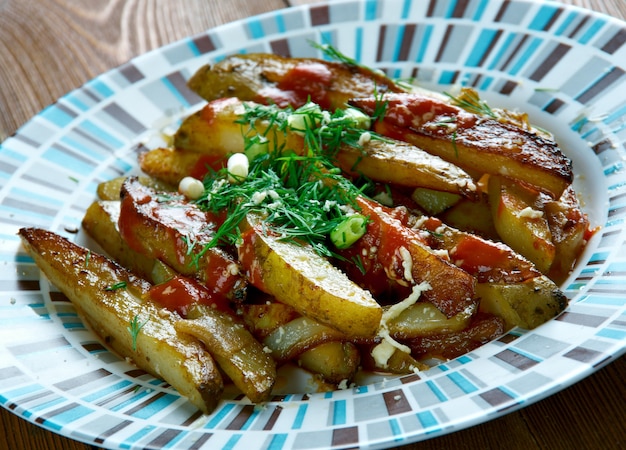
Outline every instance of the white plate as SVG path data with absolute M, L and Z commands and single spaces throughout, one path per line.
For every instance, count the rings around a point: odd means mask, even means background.
M 0 403 L 19 416 L 70 438 L 109 448 L 247 448 L 384 447 L 426 439 L 483 422 L 544 398 L 583 378 L 624 353 L 626 346 L 626 253 L 625 249 L 626 177 L 624 170 L 626 134 L 626 25 L 621 21 L 564 5 L 541 1 L 397 1 L 347 0 L 283 10 L 222 26 L 143 55 L 71 92 L 33 118 L 0 147 Z M 183 85 L 198 66 L 236 52 L 275 52 L 303 56 L 319 56 L 308 41 L 327 42 L 368 65 L 385 69 L 393 77 L 416 77 L 424 86 L 445 88 L 452 83 L 475 86 L 493 106 L 515 107 L 530 113 L 533 122 L 554 131 L 565 153 L 575 161 L 576 183 L 592 222 L 602 227 L 588 247 L 578 267 L 562 288 L 572 301 L 564 314 L 533 331 L 513 330 L 500 339 L 424 373 L 325 394 L 294 393 L 278 397 L 261 408 L 237 397 L 222 401 L 213 415 L 201 416 L 169 386 L 133 368 L 106 350 L 80 321 L 70 303 L 50 286 L 20 247 L 16 232 L 22 226 L 44 226 L 80 241 L 82 234 L 75 232 L 99 182 L 136 169 L 136 146 L 156 143 L 159 129 L 201 104 Z

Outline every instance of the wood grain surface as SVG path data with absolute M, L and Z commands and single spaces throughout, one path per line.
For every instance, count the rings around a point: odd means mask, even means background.
M 103 72 L 147 51 L 226 22 L 292 5 L 318 2 L 314 0 L 186 0 L 1 0 L 0 5 L 0 140 L 10 135 L 35 114 L 59 97 Z M 620 358 L 588 378 L 540 402 L 485 423 L 441 437 L 401 447 L 407 449 L 617 449 L 626 447 L 626 358 Z M 84 450 L 96 447 L 71 440 L 37 427 L 0 407 L 0 449 L 53 449 Z M 562 0 L 562 2 L 600 11 L 626 20 L 626 0 Z

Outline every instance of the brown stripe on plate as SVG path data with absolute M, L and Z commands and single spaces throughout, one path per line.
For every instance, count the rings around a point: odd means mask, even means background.
M 141 80 L 145 78 L 141 72 L 135 65 L 130 62 L 120 66 L 119 71 L 124 77 L 128 81 L 132 84 Z
M 80 375 L 80 376 L 75 377 L 64 380 L 52 385 L 64 391 L 69 391 L 75 388 L 89 383 L 93 381 L 101 379 L 113 374 L 104 368 L 100 368 L 100 369 Z
M 19 130 L 10 137 L 12 137 L 24 143 L 33 147 L 37 147 L 41 144 L 26 136 L 25 136 L 19 132 Z
M 94 443 L 98 444 L 102 444 L 108 437 L 113 435 L 117 433 L 128 426 L 134 423 L 134 421 L 128 420 L 124 420 L 115 426 L 106 431 L 102 433 L 96 438 L 94 439 Z
M 574 38 L 574 37 L 585 25 L 589 20 L 591 18 L 587 15 L 585 16 L 581 15 L 576 17 L 580 20 L 576 27 L 572 30 L 568 36 L 570 38 Z
M 561 15 L 563 13 L 563 9 L 561 8 L 557 8 L 553 15 L 551 16 L 550 21 L 549 19 L 541 30 L 546 31 L 550 29 Z
M 125 413 L 125 414 L 132 415 L 141 410 L 145 408 L 149 405 L 153 403 L 162 397 L 163 397 L 167 394 L 163 392 L 158 392 L 153 395 L 149 397 L 132 408 L 126 412 Z
M 403 384 L 408 384 L 419 380 L 422 378 L 417 374 L 410 374 L 412 375 L 407 375 L 400 378 L 400 382 Z
M 454 9 L 452 13 L 452 17 L 457 18 L 463 18 L 465 15 L 467 8 L 469 4 L 469 0 L 457 0 Z
M 622 78 L 625 74 L 624 70 L 618 67 L 614 67 L 606 73 L 595 83 L 576 98 L 580 103 L 586 104 L 593 100 L 598 95 Z
M 554 319 L 559 321 L 569 323 L 596 328 L 608 319 L 605 317 L 585 314 L 565 311 Z
M 0 292 L 13 291 L 38 291 L 40 288 L 38 280 L 23 280 L 18 279 L 14 280 L 0 280 Z
M 592 151 L 593 149 L 594 153 L 598 155 L 604 152 L 604 151 L 613 149 L 613 144 L 610 139 L 605 139 L 603 140 L 598 142 L 592 146 Z
M 521 37 L 516 45 L 513 50 L 500 66 L 499 65 L 500 70 L 505 71 L 505 70 L 514 59 L 518 53 L 523 47 L 526 42 L 529 38 L 529 36 L 527 35 L 521 35 Z
M 182 433 L 182 430 L 168 429 L 158 435 L 151 441 L 147 444 L 146 448 L 162 448 L 164 447 Z
M 130 386 L 130 387 L 120 391 L 115 391 L 114 395 L 106 397 L 99 401 L 95 403 L 97 406 L 102 407 L 119 399 L 127 396 L 134 393 L 139 387 L 138 385 Z
M 354 426 L 350 427 L 334 429 L 332 433 L 332 438 L 331 442 L 332 446 L 338 446 L 344 448 L 348 445 L 354 445 L 355 449 L 359 441 L 358 431 L 358 427 Z
M 416 28 L 416 24 L 407 24 L 404 30 L 400 47 L 399 53 L 397 59 L 400 61 L 404 61 L 408 60 L 412 44 L 414 39 Z
M 328 5 L 323 5 L 321 6 L 317 6 L 311 7 L 309 13 L 312 26 L 326 25 L 330 23 L 330 14 Z
M 282 406 L 278 405 L 276 405 L 269 418 L 265 424 L 263 428 L 264 431 L 270 430 L 273 428 L 283 410 Z
M 125 110 L 116 103 L 111 103 L 102 109 L 107 114 L 114 119 L 121 125 L 132 132 L 138 134 L 144 132 L 147 128 L 136 119 L 132 116 Z
M 564 357 L 585 363 L 591 363 L 598 360 L 603 354 L 601 352 L 583 347 L 576 347 L 563 355 Z
M 412 409 L 407 399 L 402 390 L 398 389 L 398 390 L 391 391 L 383 393 L 383 397 L 389 415 L 394 415 L 403 413 L 410 412 Z
M 240 411 L 231 422 L 227 425 L 225 429 L 230 430 L 241 430 L 242 428 L 247 422 L 253 414 L 255 409 L 255 405 L 244 405 Z
M 538 362 L 528 357 L 517 352 L 513 351 L 509 349 L 506 349 L 501 352 L 493 356 L 519 370 L 523 371 L 535 366 Z
M 96 342 L 93 342 L 89 343 L 85 343 L 80 345 L 88 352 L 91 353 L 105 351 L 108 349 L 101 344 L 102 343 Z
M 615 216 L 623 214 L 625 211 L 626 213 L 626 206 L 622 207 L 616 208 L 609 208 L 608 215 L 609 218 L 613 218 Z
M 39 424 L 43 424 L 47 420 L 53 417 L 64 413 L 80 406 L 82 406 L 77 403 L 72 402 L 54 410 L 48 412 L 36 418 L 35 422 Z
M 382 60 L 384 51 L 384 47 L 387 31 L 387 26 L 385 25 L 381 25 L 379 32 L 377 47 L 376 57 L 376 61 L 380 62 Z
M 613 54 L 617 52 L 626 42 L 626 28 L 621 28 L 618 32 L 601 47 L 601 50 L 609 54 Z
M 543 110 L 551 114 L 554 114 L 558 112 L 562 107 L 566 105 L 566 103 L 562 100 L 557 98 L 553 98 L 543 109 Z
M 439 47 L 435 60 L 436 62 L 440 62 L 442 58 L 453 30 L 455 28 L 451 25 L 447 25 L 444 35 L 444 36 Z
M 541 81 L 550 70 L 554 68 L 559 61 L 566 55 L 571 48 L 570 45 L 560 43 L 556 46 L 548 56 L 540 63 L 538 67 L 528 78 L 534 81 Z
M 505 81 L 499 91 L 502 94 L 506 95 L 510 95 L 515 89 L 518 85 L 518 83 L 514 81 L 510 80 Z
M 291 53 L 289 47 L 289 43 L 287 39 L 278 39 L 270 42 L 270 46 L 273 53 L 279 56 L 287 57 L 291 57 Z
M 479 394 L 480 399 L 481 398 L 489 404 L 493 406 L 497 406 L 509 402 L 514 399 L 509 394 L 498 388 L 496 388 Z
M 166 78 L 169 82 L 174 86 L 179 94 L 191 105 L 197 104 L 201 101 L 200 97 L 188 88 L 186 79 L 180 71 L 169 74 Z
M 208 34 L 204 34 L 197 37 L 192 40 L 192 41 L 196 47 L 200 54 L 204 54 L 208 53 L 217 49 L 216 45 Z

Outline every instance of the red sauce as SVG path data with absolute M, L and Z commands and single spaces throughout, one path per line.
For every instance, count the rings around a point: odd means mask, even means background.
M 294 107 L 298 107 L 306 103 L 308 99 L 319 105 L 324 109 L 330 109 L 331 103 L 328 94 L 332 81 L 332 73 L 326 65 L 315 62 L 305 62 L 296 65 L 286 73 L 282 79 L 273 87 L 267 87 L 262 89 L 259 93 L 257 101 L 266 102 L 269 100 L 279 106 L 284 107 L 290 105 Z
M 238 109 L 241 102 L 240 100 L 234 97 L 224 98 L 215 100 L 210 102 L 204 107 L 202 109 L 200 113 L 200 117 L 210 125 L 212 124 L 216 117 L 219 117 L 224 114 L 224 109 L 230 109 L 234 110 Z
M 209 172 L 213 171 L 217 171 L 225 167 L 226 167 L 227 161 L 225 157 L 213 155 L 201 155 L 195 164 L 191 169 L 189 175 L 197 179 L 202 180 Z
M 179 275 L 169 281 L 153 286 L 148 293 L 151 299 L 161 306 L 171 311 L 175 311 L 182 317 L 186 317 L 189 310 L 193 305 L 198 304 L 210 306 L 223 311 L 228 311 L 230 310 L 227 300 L 222 296 L 217 295 L 211 292 L 204 286 L 195 280 Z

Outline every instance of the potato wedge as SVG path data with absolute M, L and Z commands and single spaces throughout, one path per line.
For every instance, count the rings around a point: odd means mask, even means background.
M 477 283 L 476 292 L 481 298 L 480 311 L 493 314 L 503 319 L 507 329 L 517 326 L 526 329 L 532 329 L 553 318 L 565 309 L 568 301 L 566 297 L 551 280 L 544 275 L 523 282 L 515 283 Z
M 567 299 L 554 282 L 544 275 L 528 260 L 503 243 L 490 241 L 469 233 L 461 231 L 444 224 L 437 218 L 419 218 L 413 217 L 408 221 L 415 227 L 429 232 L 431 246 L 447 251 L 452 262 L 476 278 L 476 294 L 480 299 L 479 310 L 493 314 L 503 319 L 507 329 L 517 326 L 528 329 L 533 328 L 550 319 L 562 311 L 567 306 Z
M 148 292 L 150 284 L 108 259 L 79 246 L 52 232 L 33 228 L 23 228 L 19 232 L 23 245 L 49 280 L 61 290 L 72 302 L 81 316 L 87 321 L 104 342 L 123 357 L 129 358 L 142 369 L 168 382 L 204 413 L 210 413 L 218 403 L 223 387 L 222 378 L 211 357 L 197 340 L 177 333 L 174 326 L 179 317 L 142 299 Z M 137 327 L 135 334 L 128 331 L 133 322 Z
M 555 249 L 555 257 L 549 273 L 550 278 L 557 281 L 563 280 L 570 272 L 583 249 L 588 239 L 592 236 L 594 231 L 589 228 L 590 224 L 587 217 L 582 211 L 574 189 L 570 186 L 558 200 L 550 200 L 545 203 L 543 208 L 549 227 Z
M 324 258 L 318 255 L 310 246 L 283 241 L 278 237 L 265 232 L 259 217 L 248 215 L 248 228 L 243 231 L 238 249 L 239 259 L 251 284 L 259 289 L 272 295 L 279 301 L 293 307 L 304 316 L 308 316 L 339 331 L 349 337 L 375 337 L 382 315 L 382 309 L 368 291 L 362 289 Z
M 276 378 L 276 363 L 264 350 L 261 345 L 235 316 L 207 306 L 197 305 L 190 310 L 187 320 L 185 319 L 175 322 L 175 329 L 179 332 L 191 335 L 203 342 L 210 353 L 224 372 L 233 382 L 252 402 L 257 403 L 269 400 Z
M 309 371 L 322 377 L 325 381 L 336 384 L 352 379 L 359 368 L 360 360 L 360 353 L 356 345 L 350 342 L 340 341 L 333 341 L 320 344 L 300 354 L 297 358 L 297 365 Z
M 384 75 L 362 66 L 329 61 L 313 58 L 289 58 L 267 53 L 251 53 L 230 56 L 215 64 L 201 67 L 188 82 L 188 86 L 201 97 L 209 101 L 226 97 L 233 97 L 263 103 L 275 103 L 282 107 L 289 106 L 298 107 L 305 103 L 308 99 L 331 111 L 344 106 L 350 98 L 359 97 L 387 92 L 403 92 L 404 90 Z
M 82 223 L 83 227 L 92 239 L 97 242 L 107 255 L 123 266 L 128 268 L 134 273 L 147 280 L 152 281 L 152 272 L 154 268 L 155 258 L 147 256 L 130 248 L 121 236 L 119 232 L 118 225 L 121 204 L 119 200 L 101 200 L 93 202 L 87 210 L 83 218 Z
M 554 198 L 559 198 L 573 179 L 572 163 L 560 150 L 554 141 L 507 123 L 470 113 L 446 102 L 437 100 L 432 97 L 419 94 L 390 94 L 383 97 L 372 97 L 364 99 L 354 99 L 350 103 L 372 115 L 381 104 L 386 104 L 384 120 L 375 121 L 374 130 L 386 136 L 411 143 L 428 151 L 467 170 L 509 177 L 528 183 L 548 193 Z
M 139 183 L 135 178 L 131 177 L 123 184 L 119 228 L 121 235 L 131 249 L 153 258 L 157 258 L 181 274 L 198 278 L 216 295 L 223 296 L 231 300 L 241 300 L 245 297 L 246 281 L 235 258 L 220 247 L 204 248 L 213 238 L 217 226 L 214 218 L 180 196 L 167 193 L 159 193 Z
M 225 157 L 218 155 L 214 156 L 190 151 L 166 148 L 158 148 L 142 153 L 138 157 L 139 166 L 144 173 L 166 185 L 176 186 L 176 189 L 169 189 L 176 191 L 179 183 L 184 177 L 189 176 L 202 180 L 205 175 L 212 170 L 218 170 L 225 166 L 226 161 Z
M 534 263 L 538 269 L 544 274 L 548 273 L 556 256 L 556 250 L 548 222 L 543 211 L 543 206 L 538 204 L 538 194 L 501 177 L 491 176 L 489 180 L 489 198 L 494 224 L 500 238 L 513 249 Z
M 123 183 L 127 177 L 125 176 L 121 176 L 99 183 L 97 189 L 98 199 L 110 201 L 118 201 L 120 198 L 120 191 Z M 146 176 L 138 176 L 138 181 L 142 184 L 157 190 L 168 191 L 175 191 L 176 189 L 177 183 L 169 183 Z
M 284 148 L 303 154 L 306 145 L 301 133 L 292 131 L 288 128 L 280 131 L 269 122 L 259 121 L 252 128 L 238 123 L 245 111 L 244 103 L 234 98 L 214 100 L 201 110 L 185 119 L 175 135 L 174 143 L 176 150 L 185 150 L 186 153 L 171 152 L 170 154 L 151 152 L 143 156 L 142 167 L 146 172 L 160 179 L 163 178 L 160 161 L 153 158 L 158 156 L 180 177 L 182 170 L 193 171 L 202 165 L 188 152 L 198 152 L 216 160 L 225 159 L 232 153 L 240 153 L 246 151 L 246 136 L 262 135 L 266 140 L 268 149 Z M 363 141 L 360 147 L 346 144 L 340 145 L 336 157 L 336 165 L 348 173 L 364 175 L 376 181 L 414 187 L 422 187 L 459 194 L 473 199 L 476 194 L 476 186 L 471 176 L 457 166 L 405 142 L 389 140 L 371 139 Z M 255 103 L 247 102 L 248 107 L 254 108 Z

